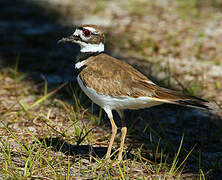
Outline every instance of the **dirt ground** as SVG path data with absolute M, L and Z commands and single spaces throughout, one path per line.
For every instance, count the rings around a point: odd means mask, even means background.
M 191 179 L 201 176 L 201 170 L 206 178 L 219 179 L 222 172 L 222 77 L 222 3 L 218 1 L 178 0 L 128 0 L 114 1 L 100 0 L 95 1 L 57 0 L 23 0 L 19 1 L 0 1 L 0 34 L 2 38 L 0 44 L 0 117 L 1 147 L 0 163 L 4 168 L 0 173 L 2 178 L 6 176 L 6 172 L 11 172 L 17 167 L 18 174 L 25 175 L 29 177 L 50 177 L 50 168 L 42 167 L 39 160 L 38 170 L 29 171 L 30 175 L 24 170 L 29 156 L 21 148 L 21 144 L 32 144 L 37 139 L 46 139 L 50 142 L 57 142 L 58 137 L 62 138 L 62 143 L 68 143 L 59 151 L 56 144 L 52 146 L 56 149 L 50 151 L 52 158 L 56 162 L 58 156 L 63 159 L 62 166 L 71 160 L 75 161 L 76 155 L 84 157 L 71 167 L 70 172 L 76 179 L 79 172 L 81 178 L 95 177 L 103 171 L 91 171 L 91 176 L 88 176 L 78 169 L 81 163 L 86 171 L 98 167 L 84 156 L 91 152 L 90 148 L 93 147 L 95 151 L 92 156 L 99 155 L 100 159 L 105 152 L 111 129 L 106 116 L 101 114 L 99 107 L 92 106 L 91 102 L 81 91 L 76 83 L 74 70 L 75 58 L 79 49 L 76 45 L 68 44 L 62 45 L 56 44 L 59 39 L 72 33 L 76 26 L 87 23 L 101 25 L 106 33 L 106 51 L 111 55 L 129 63 L 146 75 L 157 84 L 208 100 L 213 108 L 212 112 L 205 112 L 193 109 L 169 105 L 165 105 L 143 110 L 125 112 L 129 129 L 126 143 L 128 155 L 134 162 L 134 156 L 140 154 L 137 147 L 142 147 L 141 154 L 147 160 L 145 165 L 138 161 L 130 167 L 135 174 L 134 178 L 148 177 L 152 174 L 157 174 L 161 177 L 170 172 L 169 168 L 179 147 L 182 137 L 184 136 L 180 159 L 180 164 L 193 147 L 194 148 L 183 167 L 183 171 L 179 172 L 180 178 L 187 176 Z M 148 161 L 160 163 L 160 154 L 155 152 L 158 145 L 163 151 L 163 157 L 169 156 L 167 168 L 158 172 Z M 120 178 L 118 167 L 108 171 L 108 178 Z M 38 151 L 34 151 L 36 156 L 44 157 L 49 156 L 45 147 Z M 15 153 L 9 161 L 6 150 L 9 145 L 11 147 L 10 151 Z M 6 159 L 13 164 L 13 166 L 6 166 Z M 57 91 L 56 89 L 63 83 L 67 83 Z M 72 145 L 81 142 L 80 148 Z M 67 152 L 73 152 L 72 156 L 67 156 Z M 8 173 L 8 177 L 12 177 L 12 173 Z M 179 177 L 171 175 L 171 179 Z M 120 123 L 116 115 L 118 126 Z M 64 170 L 61 174 L 68 173 Z M 118 148 L 117 142 L 114 147 Z M 90 162 L 92 166 L 87 166 Z

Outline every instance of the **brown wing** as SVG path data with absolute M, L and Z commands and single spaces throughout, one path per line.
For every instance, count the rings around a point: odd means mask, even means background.
M 205 101 L 198 98 L 185 95 L 179 92 L 163 88 L 160 87 L 151 82 L 148 78 L 131 66 L 125 63 L 105 54 L 100 54 L 89 61 L 86 68 L 83 69 L 80 74 L 80 77 L 85 85 L 86 86 L 94 89 L 100 94 L 112 96 L 128 96 L 138 98 L 136 97 L 143 96 L 150 97 L 157 101 L 168 103 L 172 103 L 176 104 L 196 106 L 201 107 L 205 107 L 203 104 Z
M 134 89 L 134 85 L 139 81 L 143 82 L 152 83 L 152 82 L 147 79 L 147 77 L 129 65 L 112 57 L 105 54 L 101 54 L 91 59 L 90 59 L 88 64 L 85 64 L 88 66 L 82 70 L 80 74 L 80 77 L 85 85 L 86 86 L 95 89 L 98 93 L 106 95 L 115 96 L 130 96 L 134 97 L 151 95 L 153 93 L 142 92 L 135 90 Z

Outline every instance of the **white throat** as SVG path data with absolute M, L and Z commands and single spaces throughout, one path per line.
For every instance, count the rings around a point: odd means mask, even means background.
M 81 48 L 80 52 L 103 52 L 104 50 L 104 44 L 102 42 L 98 44 L 88 44 L 84 42 L 79 42 Z

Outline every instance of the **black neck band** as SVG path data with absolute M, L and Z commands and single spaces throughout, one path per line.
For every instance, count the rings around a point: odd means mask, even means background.
M 77 55 L 76 61 L 77 62 L 75 63 L 80 62 L 92 56 L 95 56 L 100 54 L 101 53 L 103 52 L 83 52 L 85 53 L 81 52 Z M 80 67 L 82 68 L 76 69 L 75 73 L 76 77 L 79 73 L 80 72 L 85 68 L 87 67 L 85 66 Z
M 92 56 L 95 56 L 100 54 L 101 53 L 103 52 L 83 52 L 85 53 L 81 52 L 80 52 L 77 57 L 77 61 L 75 62 L 79 62 L 84 60 Z

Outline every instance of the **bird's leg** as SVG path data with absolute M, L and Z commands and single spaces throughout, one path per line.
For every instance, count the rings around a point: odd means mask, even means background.
M 112 113 L 112 110 L 108 109 L 104 109 L 108 116 L 112 127 L 112 133 L 108 148 L 106 155 L 106 158 L 110 158 L 110 156 L 112 148 L 113 143 L 117 132 L 117 127 L 114 121 Z
M 121 131 L 121 140 L 119 153 L 118 158 L 118 160 L 122 160 L 122 154 L 124 146 L 126 136 L 127 132 L 127 129 L 125 121 L 124 115 L 122 111 L 119 110 L 117 111 L 121 119 L 122 126 Z

